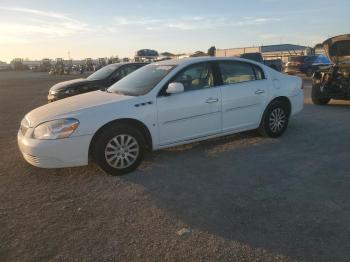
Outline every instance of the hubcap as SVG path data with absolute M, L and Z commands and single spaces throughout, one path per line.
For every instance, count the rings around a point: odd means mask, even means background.
M 121 134 L 111 139 L 107 144 L 105 150 L 105 158 L 107 162 L 111 167 L 119 169 L 123 169 L 128 167 L 132 165 L 136 160 L 139 154 L 139 145 L 137 141 L 133 136 L 125 134 Z
M 269 120 L 269 126 L 272 132 L 277 133 L 281 131 L 283 129 L 286 122 L 286 116 L 285 111 L 281 108 L 276 108 L 271 112 Z

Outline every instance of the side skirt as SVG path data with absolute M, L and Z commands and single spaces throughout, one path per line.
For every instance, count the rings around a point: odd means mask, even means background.
M 160 146 L 154 149 L 154 151 L 158 150 L 172 147 L 177 146 L 188 144 L 192 143 L 206 140 L 230 135 L 246 131 L 250 131 L 258 128 L 258 126 L 250 126 L 245 128 L 237 129 L 233 130 L 219 133 L 213 135 L 200 137 L 192 139 L 182 141 L 174 143 L 163 145 Z

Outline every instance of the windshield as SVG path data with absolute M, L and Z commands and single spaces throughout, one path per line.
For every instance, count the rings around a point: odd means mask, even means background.
M 95 72 L 88 77 L 86 78 L 89 80 L 101 80 L 105 79 L 111 75 L 120 65 L 118 64 L 112 64 L 114 65 L 110 65 L 106 66 Z
M 305 57 L 304 62 L 307 63 L 314 63 L 318 57 L 319 56 L 307 56 L 309 57 Z
M 151 64 L 141 68 L 130 74 L 113 85 L 109 89 L 108 87 L 108 92 L 112 92 L 119 93 L 127 95 L 136 96 L 144 95 L 150 91 L 170 72 L 175 66 L 161 65 Z

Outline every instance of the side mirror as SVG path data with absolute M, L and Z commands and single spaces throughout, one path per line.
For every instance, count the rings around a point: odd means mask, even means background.
M 184 92 L 184 85 L 182 83 L 176 82 L 174 82 L 169 84 L 166 90 L 166 93 L 171 94 L 175 94 Z

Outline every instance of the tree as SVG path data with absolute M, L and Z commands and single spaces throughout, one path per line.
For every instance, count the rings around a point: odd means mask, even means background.
M 207 53 L 208 53 L 209 56 L 215 56 L 216 50 L 215 46 L 213 46 L 209 48 Z

